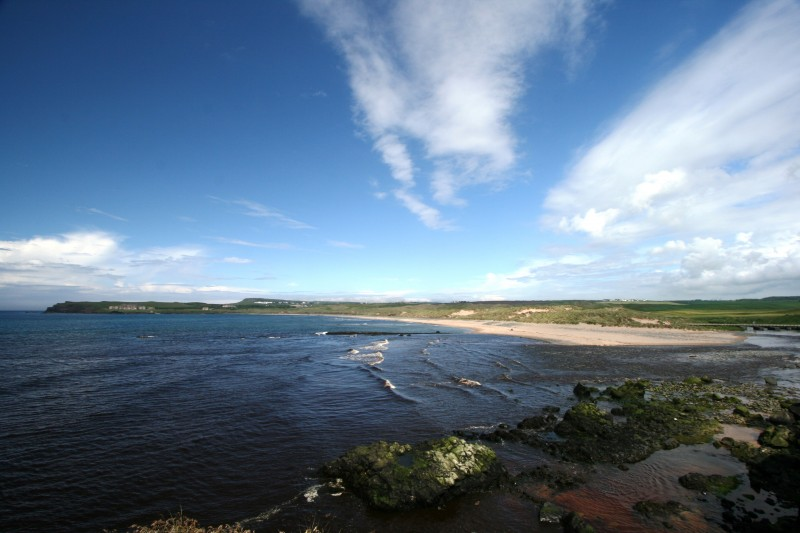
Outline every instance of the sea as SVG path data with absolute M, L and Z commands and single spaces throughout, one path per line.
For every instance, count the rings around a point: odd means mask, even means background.
M 442 326 L 348 317 L 284 315 L 47 314 L 36 312 L 0 312 L 0 532 L 125 531 L 129 526 L 183 514 L 205 525 L 238 522 L 255 531 L 301 531 L 313 525 L 328 531 L 553 531 L 539 524 L 533 499 L 500 493 L 469 495 L 437 508 L 401 513 L 374 512 L 346 491 L 327 489 L 318 468 L 357 445 L 383 440 L 414 443 L 459 432 L 489 432 L 504 423 L 513 425 L 551 405 L 564 410 L 575 401 L 571 391 L 576 383 L 613 384 L 628 378 L 675 379 L 704 374 L 731 381 L 764 384 L 764 377 L 776 377 L 783 392 L 800 392 L 800 337 L 787 333 L 757 335 L 740 344 L 720 347 L 589 347 L 565 346 L 508 336 L 480 335 Z M 577 506 L 602 531 L 641 531 L 643 526 L 631 509 L 643 492 L 699 506 L 703 520 L 685 530 L 712 531 L 722 527 L 720 503 L 701 502 L 674 481 L 683 467 L 728 474 L 744 472 L 741 464 L 709 444 L 656 455 L 621 475 L 617 467 L 596 467 L 593 481 L 559 502 Z M 554 460 L 525 446 L 492 443 L 512 474 Z M 754 506 L 770 495 L 755 495 Z

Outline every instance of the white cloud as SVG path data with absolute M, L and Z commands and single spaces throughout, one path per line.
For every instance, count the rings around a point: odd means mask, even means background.
M 765 242 L 755 245 L 748 240 L 737 240 L 727 246 L 722 240 L 713 238 L 695 238 L 686 248 L 686 253 L 682 259 L 678 270 L 665 276 L 664 281 L 678 288 L 706 294 L 728 294 L 733 290 L 740 294 L 761 293 L 776 286 L 781 289 L 780 294 L 800 294 L 800 233 L 790 233 L 786 232 L 770 238 Z
M 354 0 L 301 1 L 306 12 L 320 23 L 346 59 L 359 119 L 398 184 L 393 196 L 431 228 L 443 229 L 451 226 L 442 222 L 442 214 L 415 188 L 417 171 L 411 146 L 420 146 L 422 155 L 434 168 L 429 178 L 434 200 L 443 205 L 464 205 L 458 191 L 467 185 L 503 181 L 516 161 L 517 141 L 509 121 L 523 89 L 525 61 L 547 47 L 560 44 L 567 48 L 570 65 L 578 63 L 575 49 L 584 38 L 584 26 L 591 12 L 589 0 L 559 0 L 486 2 L 478 0 L 414 0 L 376 4 Z
M 800 162 L 800 39 L 796 30 L 800 23 L 800 5 L 793 1 L 779 0 L 751 4 L 727 27 L 648 92 L 641 102 L 583 155 L 569 173 L 567 179 L 549 192 L 545 206 L 552 212 L 548 222 L 561 229 L 614 240 L 660 234 L 666 224 L 675 229 L 720 231 L 740 225 L 743 219 L 749 223 L 774 224 L 776 212 L 786 222 L 792 196 L 800 194 L 800 180 L 790 178 Z M 600 233 L 596 224 L 580 223 L 590 213 L 608 213 L 618 209 L 613 221 L 608 220 Z
M 232 264 L 249 264 L 253 262 L 251 259 L 243 258 L 232 256 L 230 257 L 225 257 L 222 261 L 222 262 Z
M 570 219 L 562 218 L 559 227 L 564 230 L 585 232 L 592 236 L 597 237 L 602 236 L 606 227 L 618 217 L 620 210 L 615 208 L 610 208 L 598 213 L 595 208 L 591 208 L 583 215 L 575 215 Z
M 636 185 L 631 198 L 631 202 L 634 208 L 641 210 L 650 209 L 655 200 L 663 201 L 665 196 L 678 190 L 683 186 L 686 180 L 686 172 L 680 169 L 670 171 L 662 171 L 645 175 L 643 181 Z
M 226 301 L 265 292 L 256 288 L 209 285 L 206 268 L 214 262 L 201 247 L 193 246 L 152 247 L 140 250 L 129 249 L 122 245 L 123 239 L 116 235 L 100 231 L 83 231 L 54 236 L 39 236 L 26 239 L 0 241 L 0 287 L 4 289 L 2 305 L 32 305 L 26 301 L 15 301 L 23 291 L 41 305 L 49 305 L 61 299 L 122 299 L 187 297 L 192 294 L 213 293 Z M 229 256 L 221 261 L 228 263 L 240 263 L 248 261 Z
M 588 246 L 604 245 L 610 261 L 624 257 L 665 273 L 658 289 L 663 297 L 705 289 L 711 294 L 787 294 L 797 290 L 795 237 L 800 231 L 797 203 L 800 193 L 800 67 L 800 3 L 789 0 L 769 0 L 750 3 L 734 20 L 652 88 L 596 142 L 589 146 L 569 171 L 565 180 L 550 191 L 545 203 L 548 213 L 543 222 L 557 230 L 588 238 Z M 631 265 L 629 282 L 650 291 L 651 272 Z
M 394 195 L 407 209 L 413 213 L 428 227 L 434 229 L 441 229 L 448 230 L 456 228 L 451 221 L 443 219 L 441 212 L 437 209 L 425 203 L 416 195 L 405 188 L 394 190 Z

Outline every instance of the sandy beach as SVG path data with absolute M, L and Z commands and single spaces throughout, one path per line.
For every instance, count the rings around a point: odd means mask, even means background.
M 674 345 L 719 345 L 732 344 L 744 341 L 748 337 L 741 333 L 722 331 L 699 331 L 649 327 L 611 327 L 582 324 L 576 325 L 529 323 L 506 321 L 491 321 L 456 319 L 416 319 L 391 317 L 390 320 L 430 324 L 467 329 L 477 333 L 513 336 L 540 340 L 558 344 L 594 346 L 641 346 Z M 363 317 L 374 319 L 378 317 Z

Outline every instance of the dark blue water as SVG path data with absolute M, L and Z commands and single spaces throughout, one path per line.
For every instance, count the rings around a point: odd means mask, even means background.
M 628 349 L 561 347 L 516 338 L 473 335 L 436 326 L 330 317 L 234 315 L 47 315 L 35 313 L 0 313 L 0 531 L 98 531 L 125 527 L 182 511 L 206 524 L 247 520 L 258 531 L 295 530 L 310 519 L 341 514 L 348 529 L 419 530 L 419 523 L 431 524 L 429 530 L 494 529 L 513 530 L 534 518 L 535 508 L 493 495 L 482 509 L 458 501 L 439 513 L 427 511 L 404 518 L 372 514 L 353 503 L 315 503 L 316 468 L 355 445 L 382 439 L 410 442 L 446 435 L 455 429 L 490 428 L 503 421 L 514 423 L 546 405 L 568 405 L 576 380 L 614 381 L 628 377 L 702 373 L 704 363 L 739 380 L 757 380 L 766 369 L 783 369 L 782 379 L 795 380 L 785 364 L 796 352 L 748 345 L 730 348 Z M 338 330 L 387 332 L 383 335 L 334 336 L 315 333 Z M 506 510 L 505 523 L 493 516 L 492 505 Z M 479 382 L 480 386 L 459 384 L 460 377 Z M 675 359 L 668 369 L 662 367 L 666 355 Z

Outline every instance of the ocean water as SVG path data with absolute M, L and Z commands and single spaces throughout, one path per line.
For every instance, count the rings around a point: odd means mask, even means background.
M 462 498 L 440 509 L 398 514 L 370 512 L 353 497 L 318 496 L 317 468 L 353 446 L 381 439 L 415 442 L 460 430 L 491 429 L 503 421 L 513 424 L 549 405 L 565 407 L 573 402 L 571 390 L 577 380 L 609 384 L 630 377 L 679 377 L 706 374 L 737 381 L 763 382 L 764 375 L 777 376 L 782 388 L 799 388 L 797 338 L 774 338 L 723 348 L 585 348 L 552 345 L 520 338 L 477 335 L 437 326 L 333 317 L 246 315 L 60 315 L 2 312 L 0 322 L 0 531 L 97 531 L 119 529 L 181 512 L 206 524 L 242 521 L 257 531 L 295 531 L 312 522 L 330 525 L 332 531 L 535 531 L 536 507 L 530 502 L 496 493 L 475 501 Z M 512 471 L 549 461 L 536 451 L 507 447 L 497 450 Z M 317 334 L 325 331 L 380 332 L 351 335 Z M 625 530 L 625 520 L 613 529 Z

